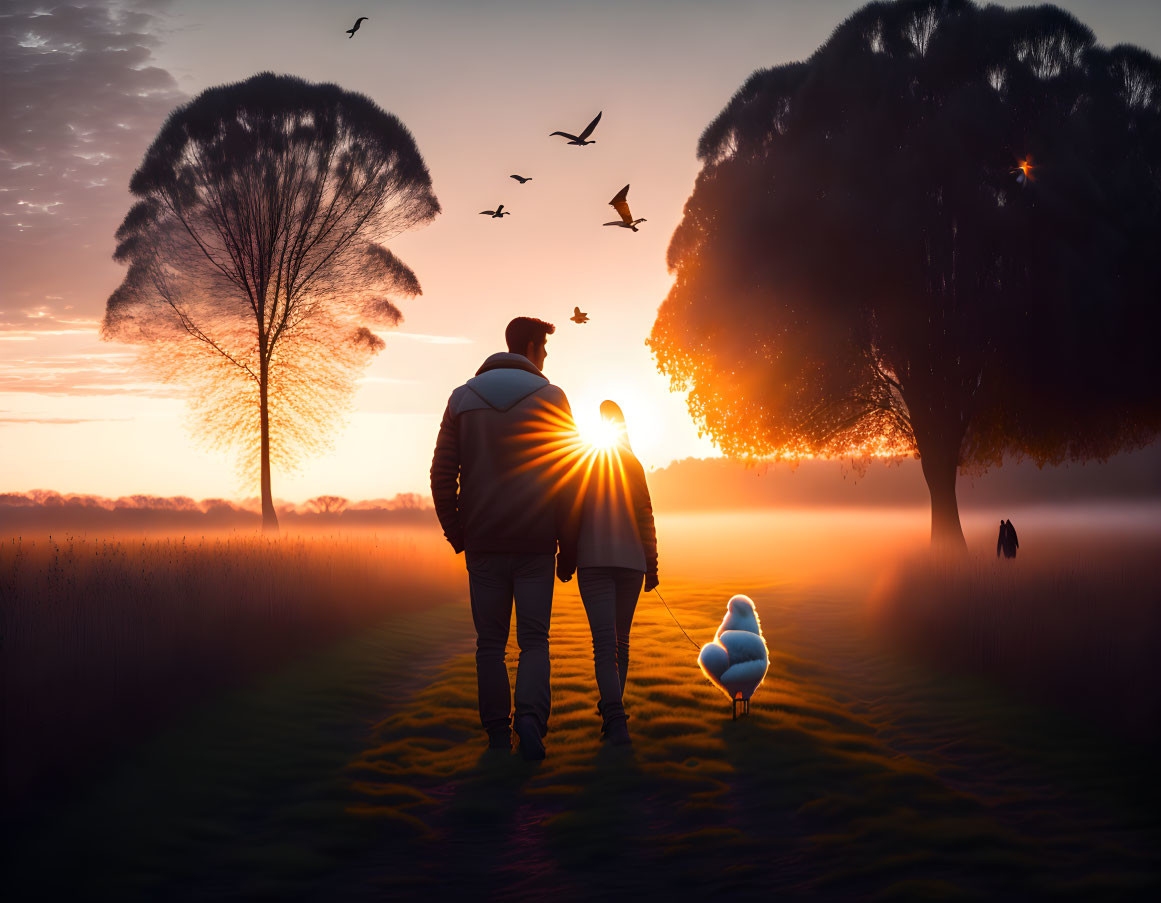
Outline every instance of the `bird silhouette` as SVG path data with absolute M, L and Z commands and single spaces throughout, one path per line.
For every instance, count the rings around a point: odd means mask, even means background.
M 522 184 L 533 179 L 530 177 L 524 177 L 517 174 L 513 174 L 509 177 L 515 180 Z
M 354 34 L 361 28 L 361 22 L 370 19 L 364 16 L 357 19 L 352 28 L 348 29 L 346 33 L 349 35 L 349 39 L 354 37 Z
M 550 133 L 550 137 L 559 135 L 568 139 L 568 144 L 580 146 L 596 143 L 595 140 L 587 140 L 589 136 L 594 130 L 601 118 L 603 111 L 597 113 L 597 115 L 585 128 L 579 135 L 575 135 L 561 131 L 557 131 Z
M 616 226 L 630 229 L 635 232 L 639 231 L 637 225 L 646 221 L 644 218 L 633 220 L 627 201 L 627 196 L 630 186 L 627 185 L 608 203 L 613 206 L 621 217 L 622 220 L 605 223 L 604 226 Z
M 574 307 L 574 315 L 569 319 L 578 324 L 588 323 L 589 319 L 587 313 L 582 312 L 578 307 Z
M 503 203 L 494 210 L 489 210 L 481 211 L 479 215 L 488 215 L 494 218 L 501 218 L 506 215 L 511 215 L 510 211 L 505 211 Z
M 1028 182 L 1035 181 L 1032 172 L 1034 168 L 1031 157 L 1029 157 L 1019 163 L 1017 167 L 1009 172 L 1017 175 L 1016 182 L 1022 186 L 1026 186 Z

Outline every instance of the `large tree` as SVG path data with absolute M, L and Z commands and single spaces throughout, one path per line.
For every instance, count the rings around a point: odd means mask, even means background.
M 402 316 L 392 297 L 421 293 L 417 277 L 383 243 L 404 230 L 432 219 L 439 211 L 430 176 L 413 138 L 401 122 L 361 94 L 265 72 L 239 83 L 209 89 L 171 114 L 129 184 L 137 200 L 118 231 L 115 259 L 129 265 L 125 280 L 109 299 L 101 333 L 104 338 L 143 345 L 142 361 L 165 378 L 187 384 L 198 438 L 238 450 L 242 471 L 259 479 L 264 529 L 278 529 L 271 488 L 271 462 L 289 466 L 324 448 L 353 395 L 356 376 L 385 344 L 369 327 L 397 325 Z
M 1161 383 L 1156 346 L 1161 314 L 1161 61 L 1136 47 L 1100 48 L 1089 29 L 1058 8 L 981 8 L 966 0 L 916 0 L 868 5 L 849 18 L 808 60 L 754 73 L 701 136 L 698 152 L 703 166 L 667 254 L 676 279 L 648 338 L 659 367 L 687 397 L 692 415 L 727 453 L 742 456 L 917 454 L 931 495 L 932 540 L 963 546 L 955 492 L 956 472 L 999 464 L 1005 455 L 1029 456 L 1041 464 L 1105 456 L 1155 439 L 1161 426 Z

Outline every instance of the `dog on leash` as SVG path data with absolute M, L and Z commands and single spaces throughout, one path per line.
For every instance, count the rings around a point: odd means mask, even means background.
M 749 700 L 766 675 L 769 665 L 769 654 L 753 601 L 745 595 L 736 595 L 729 600 L 726 614 L 712 642 L 702 646 L 698 658 L 699 665 L 707 678 L 726 694 L 731 701 L 736 719 L 738 703 L 742 704 L 742 713 L 749 713 Z

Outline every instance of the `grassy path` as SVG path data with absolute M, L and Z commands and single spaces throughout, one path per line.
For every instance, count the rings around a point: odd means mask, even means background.
M 1158 888 L 1157 798 L 1142 787 L 1152 763 L 978 685 L 940 677 L 899 662 L 869 640 L 849 599 L 785 586 L 752 587 L 774 661 L 748 717 L 731 722 L 728 702 L 699 675 L 693 650 L 654 597 L 644 596 L 634 627 L 627 701 L 635 744 L 632 753 L 599 744 L 589 633 L 574 585 L 558 589 L 553 621 L 553 719 L 543 764 L 485 751 L 476 713 L 474 665 L 466 606 L 400 617 L 204 711 L 146 747 L 92 795 L 25 841 L 23 874 L 101 890 L 108 899 L 302 898 L 332 901 L 444 894 L 586 901 L 600 894 L 767 899 L 775 894 L 823 899 L 1149 899 Z M 692 636 L 709 639 L 725 608 L 722 592 L 690 584 L 666 586 L 666 598 Z M 75 874 L 59 869 L 63 849 L 79 851 Z
M 848 600 L 772 586 L 754 590 L 774 664 L 747 717 L 731 722 L 728 704 L 699 674 L 693 650 L 658 603 L 646 596 L 635 623 L 627 700 L 636 749 L 629 755 L 598 745 L 588 631 L 575 591 L 565 588 L 554 609 L 554 713 L 547 761 L 535 767 L 481 753 L 474 713 L 474 680 L 470 656 L 455 660 L 407 707 L 378 725 L 372 744 L 349 766 L 367 817 L 410 821 L 418 847 L 405 868 L 386 846 L 343 888 L 345 897 L 369 883 L 377 893 L 420 886 L 435 875 L 464 892 L 483 887 L 498 896 L 543 895 L 582 900 L 599 888 L 635 895 L 662 890 L 680 897 L 718 892 L 755 899 L 777 892 L 838 899 L 1029 898 L 1060 894 L 1098 899 L 1137 898 L 1158 887 L 1157 818 L 1136 781 L 1148 775 L 1148 760 L 1114 750 L 1047 713 L 1010 701 L 989 689 L 903 666 L 869 640 Z M 668 588 L 667 599 L 694 637 L 710 637 L 725 607 L 720 593 L 690 585 Z

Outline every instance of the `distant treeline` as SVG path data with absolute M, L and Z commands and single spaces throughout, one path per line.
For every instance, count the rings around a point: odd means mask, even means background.
M 918 459 L 871 462 L 861 474 L 851 463 L 832 460 L 746 464 L 736 460 L 688 458 L 649 472 L 648 478 L 655 511 L 833 507 L 927 506 L 928 494 Z M 1161 445 L 1154 445 L 1138 451 L 1116 455 L 1107 461 L 1039 468 L 1031 461 L 1009 461 L 980 475 L 962 474 L 957 484 L 960 509 L 994 508 L 1012 504 L 1062 504 L 1099 501 L 1124 502 L 1161 499 Z
M 257 529 L 262 524 L 259 499 L 237 501 L 215 498 L 198 501 L 188 497 L 164 497 L 144 495 L 125 496 L 114 499 L 85 494 L 64 494 L 49 490 L 35 490 L 25 493 L 0 493 L 0 531 L 71 529 L 154 531 L 188 530 Z M 386 525 L 426 525 L 435 523 L 434 512 L 428 499 L 413 492 L 386 498 L 354 502 L 339 496 L 320 496 L 300 504 L 276 501 L 279 520 L 287 526 L 333 527 L 360 527 Z
M 861 473 L 848 462 L 816 460 L 788 463 L 747 465 L 736 460 L 688 458 L 650 472 L 648 478 L 654 506 L 658 512 L 752 508 L 923 506 L 929 503 L 919 461 L 873 462 Z M 258 498 L 240 501 L 135 495 L 116 498 L 36 490 L 25 493 L 0 493 L 0 530 L 109 529 L 170 531 L 180 529 L 257 529 L 262 523 Z M 1116 456 L 1106 462 L 1039 468 L 1029 461 L 1010 462 L 979 475 L 962 475 L 959 481 L 959 506 L 964 509 L 1020 504 L 1161 500 L 1161 444 L 1137 451 Z M 275 501 L 280 522 L 292 527 L 354 527 L 437 524 L 429 496 L 406 492 L 393 497 L 357 501 L 326 494 L 299 504 Z

